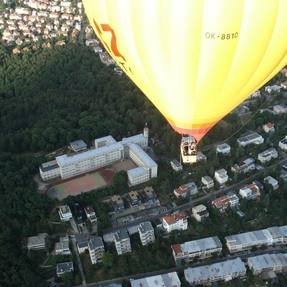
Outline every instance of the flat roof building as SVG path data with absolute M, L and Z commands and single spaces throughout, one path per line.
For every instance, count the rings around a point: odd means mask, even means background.
M 236 278 L 241 278 L 246 276 L 246 270 L 244 262 L 239 258 L 235 259 L 229 260 L 209 265 L 202 266 L 190 268 L 184 270 L 184 275 L 186 280 L 191 286 L 198 285 L 208 285 L 214 282 L 221 281 L 226 281 L 224 282 L 230 281 Z
M 278 153 L 276 149 L 274 148 L 270 148 L 258 154 L 258 160 L 263 164 L 272 160 L 273 159 L 279 158 L 278 157 Z
M 52 180 L 58 178 L 60 178 L 61 174 L 60 173 L 60 169 L 58 164 L 56 160 L 52 160 L 52 161 L 47 162 L 40 165 L 39 170 L 42 180 L 47 181 Z
M 172 273 L 168 273 L 149 277 L 147 277 L 139 279 L 130 279 L 131 287 L 180 287 L 181 283 L 178 276 L 176 272 L 170 272 Z
M 217 145 L 216 149 L 216 153 L 226 155 L 230 154 L 231 150 L 230 144 L 229 146 L 227 143 L 225 143 Z
M 227 182 L 229 178 L 226 170 L 222 168 L 223 169 L 216 170 L 214 174 L 214 177 L 217 182 L 221 185 Z
M 179 172 L 177 171 L 182 171 L 183 167 L 181 163 L 180 162 L 176 160 L 171 160 L 173 161 L 170 161 L 171 166 L 174 171 Z
M 195 259 L 202 259 L 210 257 L 214 255 L 218 255 L 221 253 L 222 249 L 222 245 L 218 237 L 217 236 L 215 237 L 210 237 L 191 241 L 183 243 L 184 244 L 175 244 L 171 246 L 174 259 L 176 263 L 177 264 L 188 263 L 194 260 Z
M 109 146 L 118 142 L 110 135 L 108 136 L 102 137 L 94 140 L 94 144 L 96 149 L 99 148 L 106 146 Z
M 232 172 L 239 174 L 244 174 L 249 172 L 255 170 L 255 160 L 252 158 L 247 158 L 240 162 L 235 164 L 231 167 Z
M 58 263 L 56 266 L 56 273 L 58 277 L 59 277 L 67 273 L 70 273 L 74 271 L 73 262 L 65 262 L 61 263 Z
M 255 276 L 266 272 L 272 272 L 279 273 L 286 272 L 287 270 L 287 254 L 279 253 L 275 254 L 265 254 L 247 258 L 247 263 L 249 268 Z
M 201 179 L 201 181 L 205 188 L 209 189 L 214 187 L 214 180 L 209 176 L 203 176 Z
M 40 233 L 36 236 L 34 236 L 28 237 L 27 242 L 27 249 L 30 250 L 37 250 L 46 249 L 48 234 L 46 233 Z
M 122 229 L 120 230 L 114 234 L 114 241 L 115 245 L 118 255 L 120 255 L 131 252 L 131 246 L 130 239 L 128 233 L 126 229 Z
M 146 221 L 141 223 L 140 224 L 138 228 L 139 233 L 141 242 L 143 246 L 145 246 L 154 242 L 155 240 L 154 229 L 150 221 Z
M 89 253 L 92 264 L 96 264 L 99 262 L 101 262 L 104 255 L 105 250 L 103 241 L 101 237 L 97 236 L 93 236 L 89 241 L 88 246 Z
M 256 132 L 250 132 L 252 133 L 248 133 L 237 139 L 238 144 L 242 147 L 244 147 L 248 145 L 253 144 L 258 145 L 263 143 L 264 142 L 264 138 L 259 134 Z
M 195 219 L 199 222 L 201 222 L 205 219 L 209 217 L 209 213 L 206 206 L 202 204 L 198 205 L 192 208 L 192 214 Z
M 61 221 L 64 222 L 68 221 L 73 218 L 72 213 L 70 207 L 67 205 L 61 205 L 63 206 L 59 206 L 58 213 Z
M 87 149 L 87 144 L 82 140 L 78 140 L 74 141 L 70 143 L 70 147 L 72 151 L 77 152 L 83 151 Z

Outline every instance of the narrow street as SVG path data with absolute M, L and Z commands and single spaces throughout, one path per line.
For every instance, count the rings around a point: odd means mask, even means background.
M 86 281 L 86 280 L 83 268 L 79 254 L 76 244 L 76 239 L 74 235 L 71 235 L 70 238 L 71 238 L 74 254 L 76 254 L 77 262 L 81 277 L 82 281 L 82 285 L 80 286 L 87 286 Z

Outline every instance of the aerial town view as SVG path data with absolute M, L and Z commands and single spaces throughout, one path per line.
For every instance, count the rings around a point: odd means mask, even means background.
M 186 287 L 191 286 L 238 287 L 287 286 L 287 0 L 0 0 L 0 287 Z

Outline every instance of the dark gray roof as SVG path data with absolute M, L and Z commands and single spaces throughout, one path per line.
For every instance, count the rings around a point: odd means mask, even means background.
M 77 243 L 78 247 L 80 248 L 87 247 L 90 239 L 90 234 L 86 233 L 82 233 L 80 234 L 76 234 L 75 236 Z
M 143 222 L 139 225 L 139 229 L 141 233 L 146 233 L 144 232 L 152 231 L 154 230 L 152 225 L 150 221 L 145 221 L 147 222 Z
M 77 140 L 75 141 L 74 141 L 70 143 L 70 147 L 75 151 L 85 149 L 87 148 L 87 144 L 82 140 Z
M 89 244 L 89 248 L 93 250 L 99 248 L 103 248 L 104 246 L 102 238 L 97 236 L 93 236 L 90 240 L 88 244 Z
M 59 168 L 59 167 L 56 160 L 52 160 L 54 161 L 51 161 L 41 164 L 40 169 L 44 172 L 48 172 L 46 171 L 52 170 L 58 168 Z
M 55 272 L 60 273 L 72 272 L 74 270 L 73 267 L 73 262 L 65 262 L 57 264 L 56 269 L 57 271 Z
M 114 234 L 114 237 L 116 241 L 124 240 L 125 239 L 129 238 L 129 237 L 128 233 L 126 229 L 122 229 L 120 230 Z

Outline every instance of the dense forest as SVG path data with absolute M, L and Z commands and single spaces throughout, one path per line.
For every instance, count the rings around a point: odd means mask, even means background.
M 171 143 L 178 140 L 164 120 L 133 84 L 123 76 L 118 76 L 111 67 L 104 66 L 95 54 L 86 47 L 71 45 L 64 47 L 59 47 L 18 55 L 11 55 L 1 46 L 0 51 L 0 192 L 0 216 L 1 220 L 0 233 L 0 286 L 30 286 L 45 286 L 45 282 L 41 283 L 41 273 L 28 257 L 26 251 L 23 247 L 25 237 L 33 235 L 39 232 L 46 231 L 46 221 L 47 215 L 53 203 L 36 192 L 36 187 L 33 181 L 33 175 L 37 173 L 37 168 L 45 153 L 66 145 L 69 141 L 81 138 L 89 142 L 94 138 L 105 135 L 111 134 L 117 138 L 141 131 L 146 121 L 157 134 L 163 135 L 164 140 Z

